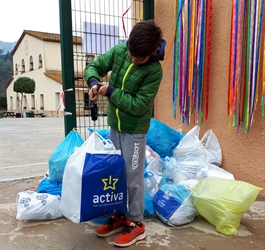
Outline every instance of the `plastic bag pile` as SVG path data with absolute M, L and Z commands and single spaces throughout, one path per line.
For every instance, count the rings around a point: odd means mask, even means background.
M 61 197 L 62 185 L 62 181 L 65 167 L 68 159 L 73 153 L 77 149 L 85 142 L 80 135 L 76 130 L 72 130 L 63 140 L 56 148 L 51 155 L 48 163 L 49 167 L 43 178 L 40 182 L 37 188 L 32 190 L 27 190 L 19 192 L 16 199 L 17 211 L 16 219 L 24 221 L 37 220 L 46 220 L 55 219 L 63 216 L 63 215 L 59 208 Z
M 235 180 L 233 174 L 221 168 L 222 158 L 222 151 L 218 139 L 212 130 L 207 130 L 200 140 L 199 135 L 200 129 L 197 125 L 186 134 L 182 135 L 165 125 L 153 119 L 149 130 L 147 136 L 145 178 L 145 216 L 156 214 L 162 221 L 170 226 L 177 226 L 193 222 L 197 215 L 202 216 L 214 226 L 215 226 L 217 231 L 225 235 L 236 235 L 241 218 L 255 200 L 257 196 L 262 189 L 251 184 L 244 182 Z M 163 137 L 168 136 L 167 140 Z
M 199 214 L 216 227 L 217 232 L 227 235 L 236 235 L 241 218 L 255 200 L 262 189 L 246 182 L 235 180 L 234 175 L 221 167 L 222 161 L 222 151 L 218 139 L 212 130 L 207 130 L 200 140 L 199 134 L 200 129 L 197 125 L 184 134 L 171 128 L 158 120 L 152 119 L 146 138 L 146 156 L 144 178 L 145 206 L 144 217 L 157 215 L 165 224 L 174 227 L 193 222 Z M 68 159 L 78 147 L 82 145 L 84 141 L 76 131 L 72 131 L 55 150 L 49 161 L 49 169 L 40 183 L 36 192 L 22 192 L 18 194 L 17 203 L 18 212 L 16 218 L 20 220 L 43 219 L 53 219 L 62 216 L 59 206 L 64 168 Z M 104 139 L 109 140 L 109 130 L 96 130 Z M 44 209 L 43 203 L 53 199 L 53 206 L 46 211 L 39 211 Z M 95 222 L 105 222 L 104 218 Z M 94 129 L 88 129 L 92 133 Z M 44 198 L 43 194 L 47 194 Z

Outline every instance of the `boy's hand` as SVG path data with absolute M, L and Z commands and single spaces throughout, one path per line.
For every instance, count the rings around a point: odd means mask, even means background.
M 106 96 L 107 88 L 108 88 L 108 84 L 107 84 L 100 82 L 99 83 L 101 86 L 99 90 L 98 89 L 98 94 L 102 96 Z
M 99 86 L 95 85 L 89 90 L 89 99 L 91 100 L 95 100 L 96 101 L 97 100 L 99 95 L 98 94 L 98 87 Z

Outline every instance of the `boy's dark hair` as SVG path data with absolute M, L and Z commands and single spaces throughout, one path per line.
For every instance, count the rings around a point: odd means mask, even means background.
M 153 20 L 147 20 L 136 23 L 131 32 L 129 36 L 128 42 L 127 44 L 129 51 L 132 56 L 139 57 L 144 57 L 152 55 L 155 52 L 159 45 L 161 41 L 162 37 L 162 30 L 157 26 Z

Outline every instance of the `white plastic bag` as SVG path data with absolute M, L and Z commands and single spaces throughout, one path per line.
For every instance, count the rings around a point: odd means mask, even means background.
M 60 205 L 60 209 L 65 217 L 74 222 L 79 223 L 101 217 L 106 217 L 115 214 L 127 213 L 127 188 L 125 166 L 125 162 L 121 155 L 121 151 L 116 149 L 110 140 L 105 140 L 94 131 L 80 148 L 75 151 L 69 158 L 64 171 L 62 189 L 62 193 Z
M 203 147 L 201 142 L 199 139 L 199 133 L 200 129 L 199 126 L 194 126 L 196 127 L 192 128 L 180 142 L 177 147 L 173 150 L 173 156 L 179 160 L 177 161 L 205 161 L 205 155 Z
M 220 166 L 222 162 L 222 153 L 220 145 L 218 140 L 216 136 L 213 132 L 212 130 L 207 130 L 209 131 L 206 131 L 201 140 L 201 142 L 203 146 L 205 154 L 205 162 L 217 165 L 218 166 Z
M 207 177 L 218 178 L 233 180 L 235 179 L 233 174 L 213 164 L 211 164 L 206 162 L 204 163 L 200 163 L 197 168 L 196 179 L 199 180 L 200 180 Z
M 197 171 L 197 168 L 200 163 L 201 162 L 193 161 L 177 161 L 179 160 L 173 157 L 166 157 L 164 161 L 164 173 L 176 183 L 186 179 L 195 179 Z
M 179 162 L 187 161 L 206 162 L 214 164 L 220 166 L 222 162 L 222 153 L 220 145 L 217 138 L 212 130 L 207 130 L 200 141 L 199 137 L 199 133 L 200 129 L 199 126 L 194 126 L 196 127 L 192 128 L 180 142 L 178 146 L 173 150 L 173 154 L 175 158 L 177 158 Z
M 16 219 L 21 220 L 42 220 L 55 219 L 63 216 L 60 210 L 59 209 L 60 197 L 58 196 L 46 193 L 38 193 L 33 191 L 27 190 L 29 191 L 19 192 L 16 201 L 17 208 L 17 212 Z
M 189 179 L 179 182 L 180 185 L 184 185 L 189 191 L 192 191 L 195 187 L 199 181 L 200 180 L 192 179 Z
M 197 211 L 191 199 L 191 193 L 184 185 L 176 184 L 164 184 L 158 191 L 155 195 L 153 199 L 154 208 L 159 218 L 165 223 L 171 226 L 177 226 L 192 222 L 195 218 L 197 214 Z

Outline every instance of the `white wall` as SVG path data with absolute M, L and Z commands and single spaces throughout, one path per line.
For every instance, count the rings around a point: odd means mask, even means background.
M 7 109 L 10 110 L 19 112 L 21 107 L 17 105 L 17 99 L 21 100 L 21 94 L 17 95 L 13 90 L 13 86 L 15 81 L 20 77 L 27 77 L 34 79 L 36 86 L 34 94 L 34 103 L 32 103 L 32 94 L 26 94 L 27 104 L 23 103 L 22 107 L 26 104 L 27 110 L 31 110 L 34 106 L 36 111 L 40 110 L 41 100 L 41 96 L 43 96 L 44 107 L 47 114 L 54 114 L 58 107 L 58 93 L 61 93 L 62 89 L 62 84 L 57 82 L 44 75 L 45 70 L 56 71 L 61 71 L 61 64 L 60 43 L 49 42 L 45 42 L 41 40 L 26 34 L 20 43 L 13 57 L 14 79 L 10 84 L 6 90 L 7 98 Z M 33 58 L 33 69 L 34 70 L 30 71 L 30 56 L 34 57 Z M 21 73 L 22 67 L 22 58 L 25 62 L 25 73 Z M 39 57 L 40 53 L 42 57 L 42 68 L 39 68 Z M 18 66 L 18 75 L 15 74 L 16 70 L 16 63 Z M 12 99 L 13 104 L 10 103 Z
M 45 70 L 50 71 L 61 71 L 61 58 L 60 43 L 56 42 L 57 43 L 51 42 L 43 42 L 44 46 L 45 65 Z

